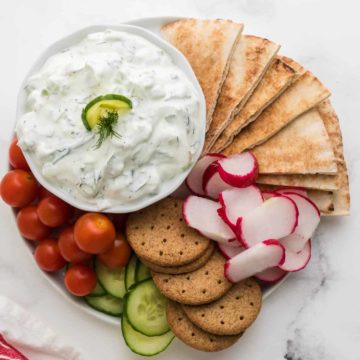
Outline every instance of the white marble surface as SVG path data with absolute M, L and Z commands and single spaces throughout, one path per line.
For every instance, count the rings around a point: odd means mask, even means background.
M 313 258 L 305 271 L 293 275 L 265 304 L 257 322 L 233 348 L 220 355 L 227 359 L 258 360 L 356 360 L 360 359 L 359 347 L 360 339 L 360 269 L 359 265 L 360 247 L 360 210 L 359 206 L 360 192 L 359 180 L 360 162 L 359 122 L 360 106 L 360 45 L 359 1 L 345 0 L 340 1 L 322 0 L 184 0 L 180 1 L 160 0 L 143 1 L 139 0 L 13 0 L 2 2 L 0 14 L 0 107 L 1 111 L 0 122 L 0 175 L 6 171 L 6 153 L 15 117 L 16 94 L 23 77 L 40 52 L 58 38 L 81 27 L 99 23 L 115 24 L 133 18 L 144 16 L 173 15 L 231 18 L 246 23 L 246 32 L 265 36 L 282 44 L 282 53 L 292 56 L 317 74 L 332 91 L 332 100 L 340 116 L 350 174 L 352 198 L 352 214 L 349 218 L 323 220 L 313 243 Z M 64 336 L 65 340 L 83 349 L 86 360 L 137 358 L 126 350 L 118 327 L 103 323 L 79 311 L 61 298 L 40 274 L 17 233 L 15 222 L 9 208 L 0 203 L 1 236 L 0 241 L 0 293 L 10 297 L 30 310 Z M 218 359 L 219 354 L 210 355 L 196 352 L 175 341 L 167 352 L 159 356 L 160 359 Z

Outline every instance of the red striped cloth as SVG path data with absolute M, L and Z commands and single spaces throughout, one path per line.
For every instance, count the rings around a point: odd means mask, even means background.
M 0 360 L 30 360 L 18 351 L 12 346 L 8 343 L 6 341 L 2 335 L 0 333 Z

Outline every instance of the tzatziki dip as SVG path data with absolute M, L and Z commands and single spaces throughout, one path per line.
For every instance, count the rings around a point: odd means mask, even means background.
M 121 204 L 130 204 L 139 199 L 157 194 L 163 184 L 190 168 L 201 145 L 200 104 L 197 91 L 191 82 L 165 51 L 143 37 L 122 31 L 107 30 L 89 34 L 80 42 L 50 57 L 37 73 L 28 78 L 26 85 L 26 112 L 18 119 L 16 131 L 20 146 L 29 157 L 47 182 L 72 198 L 102 210 Z

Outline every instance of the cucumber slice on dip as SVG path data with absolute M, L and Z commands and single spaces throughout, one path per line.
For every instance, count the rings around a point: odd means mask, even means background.
M 106 118 L 108 113 L 118 113 L 118 114 L 124 110 L 132 109 L 132 104 L 131 100 L 126 97 L 122 95 L 114 94 L 109 94 L 97 97 L 90 102 L 88 104 L 82 111 L 82 118 L 85 128 L 90 131 L 96 127 L 104 117 Z

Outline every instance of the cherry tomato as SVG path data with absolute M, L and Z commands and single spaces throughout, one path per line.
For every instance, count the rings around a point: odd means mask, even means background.
M 29 240 L 41 240 L 49 236 L 52 230 L 51 228 L 43 224 L 40 220 L 38 216 L 37 210 L 37 206 L 29 206 L 20 210 L 17 216 L 17 223 L 19 230 L 23 237 Z
M 19 140 L 15 139 L 14 139 L 11 144 L 9 148 L 9 161 L 11 166 L 16 169 L 29 170 L 29 167 L 21 149 L 17 144 Z
M 41 199 L 45 198 L 49 196 L 55 196 L 52 193 L 42 186 L 40 186 L 39 191 L 39 199 Z
M 58 244 L 60 251 L 62 255 L 68 262 L 77 263 L 85 261 L 91 258 L 93 256 L 90 254 L 88 254 L 82 251 L 77 245 L 74 238 L 74 227 L 70 226 L 62 230 L 59 236 Z
M 112 222 L 105 215 L 97 213 L 88 213 L 81 216 L 75 223 L 74 233 L 76 244 L 85 252 L 93 254 L 97 254 L 104 253 L 112 247 L 116 236 L 115 228 Z
M 59 270 L 65 266 L 66 262 L 62 256 L 59 249 L 57 240 L 51 238 L 40 241 L 36 247 L 34 255 L 37 262 L 40 268 L 45 271 L 50 272 L 54 272 Z
M 52 227 L 57 227 L 65 224 L 71 215 L 71 206 L 62 200 L 53 195 L 52 196 L 48 196 L 44 198 L 39 202 L 38 207 L 38 214 L 41 221 L 46 225 Z
M 38 184 L 35 178 L 30 172 L 18 169 L 9 171 L 3 178 L 1 182 L 1 195 L 3 200 L 9 205 L 13 207 L 23 207 L 30 204 L 36 197 L 38 192 Z
M 128 262 L 132 252 L 132 250 L 129 244 L 126 240 L 123 234 L 118 234 L 115 240 L 112 248 L 106 252 L 98 255 L 98 257 L 102 263 L 111 268 L 121 268 L 125 266 Z
M 91 267 L 85 265 L 77 264 L 79 265 L 74 265 L 69 268 L 66 272 L 64 280 L 66 287 L 70 293 L 76 296 L 85 296 L 91 293 L 94 288 L 95 288 L 97 281 L 96 275 L 94 271 Z

